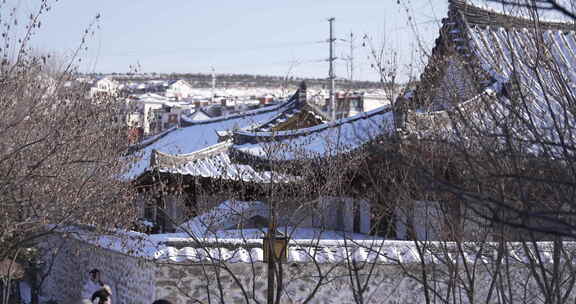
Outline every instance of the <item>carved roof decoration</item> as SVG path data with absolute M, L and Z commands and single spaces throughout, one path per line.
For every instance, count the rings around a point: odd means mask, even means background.
M 575 44 L 574 35 L 576 28 L 575 23 L 550 21 L 540 21 L 536 22 L 528 16 L 516 16 L 507 14 L 490 9 L 476 6 L 462 0 L 451 0 L 447 17 L 442 20 L 442 26 L 430 56 L 429 62 L 421 76 L 421 83 L 415 91 L 412 99 L 411 108 L 419 108 L 438 109 L 449 103 L 440 106 L 431 104 L 431 95 L 434 89 L 442 87 L 442 83 L 451 65 L 456 65 L 463 70 L 473 79 L 473 89 L 468 85 L 466 89 L 472 89 L 472 95 L 456 94 L 456 99 L 462 102 L 478 95 L 496 82 L 506 82 L 511 73 L 501 68 L 500 63 L 509 63 L 511 57 L 523 58 L 517 54 L 507 54 L 507 50 L 518 50 L 526 48 L 525 41 L 542 39 L 544 43 L 553 42 L 552 49 L 568 48 L 572 50 L 566 58 L 556 58 L 568 62 L 568 66 L 574 70 L 576 66 L 574 59 Z M 456 87 L 454 91 L 462 89 Z

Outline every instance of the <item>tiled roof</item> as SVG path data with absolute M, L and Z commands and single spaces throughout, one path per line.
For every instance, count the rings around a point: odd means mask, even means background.
M 287 111 L 292 110 L 294 106 L 294 100 L 290 99 L 277 105 L 234 115 L 193 122 L 188 126 L 176 129 L 159 138 L 155 141 L 148 144 L 140 150 L 136 152 L 139 157 L 138 161 L 132 164 L 129 170 L 125 173 L 124 178 L 130 180 L 135 179 L 145 172 L 150 169 L 151 157 L 154 151 L 166 154 L 188 154 L 205 148 L 218 143 L 220 139 L 217 132 L 222 131 L 229 131 L 235 129 L 250 129 L 258 126 L 263 122 L 267 121 L 281 113 Z
M 159 172 L 166 173 L 209 178 L 230 180 L 263 183 L 282 182 L 295 181 L 296 177 L 289 176 L 268 171 L 256 170 L 250 165 L 235 163 L 231 158 L 229 151 L 232 145 L 229 140 L 189 154 L 177 154 L 173 155 L 159 152 L 155 150 L 152 151 L 151 168 L 156 168 Z
M 356 116 L 307 128 L 295 130 L 274 132 L 266 132 L 234 131 L 232 139 L 189 154 L 170 154 L 153 151 L 152 166 L 161 172 L 167 173 L 224 179 L 248 181 L 262 183 L 288 182 L 298 180 L 296 176 L 287 175 L 283 173 L 272 173 L 267 167 L 256 169 L 258 162 L 278 161 L 278 162 L 329 157 L 348 152 L 359 148 L 384 134 L 390 135 L 393 131 L 392 113 L 388 107 L 382 107 L 369 112 L 361 113 Z
M 474 242 L 455 243 L 451 242 L 426 242 L 423 254 L 418 253 L 424 249 L 423 243 L 417 244 L 413 241 L 372 239 L 369 235 L 357 239 L 350 234 L 335 239 L 318 238 L 308 239 L 290 238 L 287 254 L 287 263 L 345 263 L 349 261 L 364 262 L 388 265 L 421 263 L 422 258 L 426 264 L 442 264 L 460 262 L 464 259 L 471 263 L 480 261 L 490 263 L 496 261 L 501 243 L 484 243 L 480 246 Z M 263 261 L 262 239 L 235 238 L 231 239 L 211 239 L 173 238 L 173 234 L 149 235 L 133 232 L 119 232 L 111 234 L 94 233 L 83 229 L 69 227 L 58 230 L 77 240 L 102 248 L 163 263 L 254 263 Z M 526 243 L 508 242 L 506 245 L 508 262 L 522 264 L 530 262 L 529 255 L 534 255 L 536 245 L 542 263 L 552 263 L 554 242 L 540 242 L 526 246 Z M 575 242 L 564 242 L 563 246 L 567 249 L 576 246 Z
M 416 125 L 417 121 L 409 120 L 414 117 L 421 122 L 429 120 L 431 129 L 438 118 L 449 122 L 450 112 L 454 114 L 460 110 L 460 106 L 484 110 L 484 114 L 476 114 L 476 121 L 495 131 L 502 127 L 504 123 L 516 123 L 506 126 L 524 142 L 543 142 L 558 143 L 561 136 L 567 141 L 573 142 L 573 112 L 566 106 L 576 99 L 576 28 L 574 23 L 550 22 L 535 22 L 528 18 L 508 15 L 484 8 L 476 7 L 459 0 L 452 0 L 448 17 L 443 20 L 443 25 L 431 58 L 422 77 L 422 84 L 416 90 L 415 104 L 422 106 L 425 100 L 434 97 L 433 104 L 441 104 L 446 110 L 420 113 L 413 112 L 406 116 L 406 125 Z M 460 82 L 451 74 L 458 70 L 457 78 L 471 77 L 472 83 Z M 531 152 L 540 153 L 548 148 L 541 146 L 527 147 Z M 454 94 L 438 94 L 437 88 L 446 91 L 451 90 Z M 536 128 L 528 130 L 527 120 Z M 518 107 L 518 102 L 522 103 L 523 107 Z M 421 131 L 425 126 L 418 127 Z
M 250 132 L 240 131 L 234 132 L 234 150 L 249 157 L 279 161 L 302 159 L 330 157 L 356 149 L 377 138 L 384 135 L 392 135 L 394 131 L 394 116 L 389 107 L 385 106 L 369 112 L 364 112 L 352 117 L 322 124 L 308 128 L 287 131 L 271 132 Z
M 488 7 L 482 7 L 477 4 L 470 1 L 462 0 L 450 0 L 450 9 L 457 12 L 463 16 L 468 24 L 473 25 L 512 28 L 529 28 L 534 26 L 534 21 L 529 14 L 529 10 L 527 9 L 512 5 L 507 6 L 507 9 L 498 11 L 496 9 Z M 540 18 L 538 26 L 542 29 L 563 30 L 574 30 L 574 24 L 566 21 L 551 21 L 544 18 Z M 503 6 L 497 3 L 498 8 Z

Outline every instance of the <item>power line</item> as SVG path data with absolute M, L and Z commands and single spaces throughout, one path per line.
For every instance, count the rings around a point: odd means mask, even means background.
M 295 61 L 279 61 L 269 62 L 247 63 L 243 63 L 223 64 L 219 64 L 215 67 L 219 68 L 220 70 L 228 68 L 245 67 L 255 67 L 278 66 L 283 66 L 288 65 L 293 63 Z M 298 60 L 298 65 L 305 64 L 316 64 L 320 63 L 325 64 L 327 61 L 327 59 L 313 59 L 311 60 Z M 191 65 L 196 69 L 201 69 L 210 70 L 214 65 Z
M 244 51 L 258 50 L 269 49 L 274 49 L 290 47 L 296 47 L 309 46 L 321 44 L 325 43 L 325 41 L 304 41 L 300 42 L 291 42 L 271 44 L 257 45 L 247 46 L 225 47 L 182 47 L 166 49 L 149 50 L 155 54 L 152 55 L 159 55 L 179 53 L 200 52 L 223 52 L 231 51 L 229 52 Z M 135 50 L 129 50 L 127 51 L 113 52 L 109 55 L 120 56 L 133 56 L 138 55 L 142 56 L 142 54 Z

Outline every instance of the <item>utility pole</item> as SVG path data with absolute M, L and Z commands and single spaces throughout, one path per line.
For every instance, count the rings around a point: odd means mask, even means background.
M 331 112 L 331 116 L 332 120 L 336 120 L 336 107 L 334 89 L 334 83 L 335 77 L 333 64 L 336 58 L 334 56 L 334 45 L 335 39 L 333 33 L 333 23 L 336 18 L 332 17 L 328 19 L 330 27 L 329 48 L 329 89 Z
M 268 246 L 267 250 L 268 250 L 267 264 L 268 268 L 267 274 L 268 276 L 267 291 L 267 304 L 274 304 L 275 278 L 275 262 L 276 254 L 275 247 L 276 221 L 276 216 L 275 218 L 276 210 L 275 205 L 271 205 L 275 202 L 270 202 L 269 209 L 269 221 L 267 234 L 268 240 L 267 244 Z
M 350 34 L 350 59 L 349 57 L 350 63 L 350 81 L 351 83 L 354 79 L 354 40 L 354 36 L 352 32 Z
M 211 67 L 212 85 L 212 89 L 211 96 L 212 94 L 211 101 L 213 104 L 215 100 L 215 93 L 216 79 L 215 70 L 213 66 Z

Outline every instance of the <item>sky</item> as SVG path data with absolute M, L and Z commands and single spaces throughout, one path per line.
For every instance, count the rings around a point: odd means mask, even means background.
M 42 51 L 52 52 L 61 57 L 69 57 L 79 45 L 84 31 L 93 21 L 96 15 L 101 14 L 99 20 L 90 29 L 95 31 L 87 40 L 88 50 L 81 53 L 80 72 L 129 72 L 132 66 L 138 66 L 138 72 L 183 73 L 210 73 L 212 67 L 218 73 L 237 73 L 325 78 L 328 72 L 328 53 L 329 17 L 335 17 L 334 30 L 337 40 L 335 54 L 338 58 L 335 68 L 337 78 L 349 78 L 348 61 L 343 59 L 350 57 L 350 33 L 354 33 L 354 79 L 377 80 L 378 76 L 370 67 L 367 47 L 362 47 L 363 35 L 371 36 L 373 47 L 378 48 L 385 42 L 388 50 L 394 49 L 397 53 L 401 74 L 407 77 L 410 63 L 421 65 L 422 51 L 429 52 L 438 33 L 440 19 L 447 15 L 447 0 L 403 0 L 401 5 L 395 0 L 299 0 L 281 1 L 259 0 L 215 0 L 211 1 L 173 0 L 160 1 L 138 0 L 61 0 L 53 3 L 51 10 L 42 17 L 42 27 L 32 40 L 34 47 Z M 27 15 L 37 7 L 39 0 L 8 0 L 8 4 L 16 7 L 20 14 Z M 415 27 L 409 26 L 409 15 Z M 417 35 L 420 39 L 422 48 L 418 47 Z

